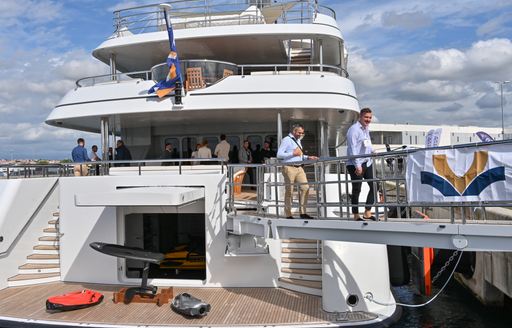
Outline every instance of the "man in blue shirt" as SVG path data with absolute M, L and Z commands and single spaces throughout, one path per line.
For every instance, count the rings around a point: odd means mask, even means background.
M 85 142 L 83 138 L 78 138 L 77 140 L 77 144 L 78 144 L 72 151 L 72 158 L 73 162 L 82 163 L 91 161 L 90 160 L 88 156 L 87 151 L 84 146 L 85 146 Z M 88 166 L 85 164 L 78 164 L 74 166 L 74 175 L 77 176 L 87 176 L 88 174 Z
M 277 158 L 284 164 L 282 173 L 285 181 L 285 214 L 287 219 L 294 219 L 291 212 L 293 185 L 295 183 L 300 183 L 299 198 L 299 205 L 300 217 L 304 219 L 313 219 L 306 212 L 307 199 L 309 191 L 309 187 L 306 175 L 304 171 L 302 161 L 307 160 L 317 160 L 319 157 L 305 155 L 301 144 L 301 140 L 304 136 L 304 127 L 300 124 L 294 124 L 289 135 L 284 138 L 283 139 L 277 153 Z
M 361 109 L 358 121 L 350 127 L 347 133 L 347 142 L 348 146 L 347 151 L 347 156 L 355 156 L 369 154 L 373 152 L 371 141 L 369 128 L 372 118 L 372 112 L 370 108 Z M 355 220 L 362 220 L 359 215 L 358 206 L 353 205 L 358 203 L 363 179 L 373 179 L 372 158 L 357 157 L 359 158 L 353 158 L 347 161 L 347 169 L 353 182 L 352 187 L 351 203 L 353 204 L 352 210 L 353 216 Z M 378 221 L 375 217 L 371 215 L 371 206 L 375 203 L 374 196 L 374 182 L 367 182 L 370 188 L 369 192 L 367 196 L 365 209 L 363 218 Z

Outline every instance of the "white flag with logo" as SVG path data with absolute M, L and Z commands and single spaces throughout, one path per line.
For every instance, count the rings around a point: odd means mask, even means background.
M 407 193 L 409 202 L 429 202 L 480 201 L 512 201 L 512 144 L 500 144 L 477 147 L 436 150 L 421 150 L 408 155 L 406 178 Z

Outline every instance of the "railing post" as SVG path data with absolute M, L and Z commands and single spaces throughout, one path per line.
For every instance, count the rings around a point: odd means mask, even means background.
M 179 175 L 183 174 L 182 173 L 182 161 L 179 161 Z
M 351 199 L 347 198 L 349 197 L 349 183 L 347 167 L 346 162 L 344 162 L 344 166 L 345 184 L 345 192 L 347 199 L 347 216 L 350 220 L 350 216 L 351 210 L 350 212 Z
M 275 197 L 276 215 L 276 216 L 279 220 L 280 215 L 279 211 L 279 207 L 278 192 L 279 192 L 278 187 L 278 173 L 277 175 L 278 166 L 276 165 L 274 165 L 274 181 Z
M 321 211 L 320 208 L 321 207 L 320 202 L 321 204 L 320 195 L 320 186 L 319 182 L 320 180 L 321 182 L 319 170 L 320 172 L 319 164 L 321 164 L 317 162 L 315 163 L 314 164 L 315 186 L 316 196 L 316 206 L 317 218 L 320 218 Z M 300 193 L 299 195 L 299 207 L 300 205 Z M 300 186 L 299 189 L 300 191 Z
M 341 180 L 341 164 L 339 160 L 337 162 L 336 168 L 337 166 L 337 175 L 338 193 L 338 197 L 339 211 L 339 215 L 341 219 L 343 213 L 342 206 L 342 199 Z
M 263 200 L 262 190 L 262 186 L 264 183 L 264 178 L 262 175 L 262 165 L 258 165 L 256 168 L 256 184 L 257 204 L 257 213 L 260 214 L 263 212 L 262 204 Z
M 376 165 L 374 165 L 376 161 L 375 160 L 376 158 L 373 159 L 372 168 L 373 178 L 374 180 L 372 181 L 373 185 L 374 201 L 375 212 L 375 216 L 378 220 L 379 218 L 379 208 L 378 204 L 379 200 L 378 195 L 379 192 L 378 191 L 379 182 L 375 181 L 378 180 L 377 175 Z
M 138 162 L 138 175 L 141 176 L 141 162 Z

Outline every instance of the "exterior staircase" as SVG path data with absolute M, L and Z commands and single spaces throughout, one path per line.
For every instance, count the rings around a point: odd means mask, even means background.
M 322 296 L 322 268 L 321 245 L 321 241 L 302 239 L 289 239 L 282 241 L 281 273 L 278 282 L 279 287 L 295 291 L 318 296 Z
M 59 221 L 59 213 L 55 212 L 51 220 L 48 221 L 48 227 L 43 230 L 43 234 L 39 239 L 38 245 L 33 247 L 33 253 L 27 257 L 26 263 L 20 266 L 17 275 L 12 277 L 8 278 L 8 287 L 31 285 L 51 282 L 56 281 L 60 281 L 60 264 L 59 241 L 59 231 L 58 227 Z

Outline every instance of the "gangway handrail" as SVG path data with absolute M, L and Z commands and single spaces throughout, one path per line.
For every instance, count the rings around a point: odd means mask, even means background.
M 390 210 L 394 208 L 397 212 L 397 217 L 393 221 L 408 218 L 409 222 L 436 223 L 443 222 L 454 223 L 460 221 L 455 217 L 460 216 L 461 224 L 474 223 L 474 217 L 481 213 L 486 220 L 488 207 L 512 207 L 512 200 L 466 201 L 447 201 L 439 203 L 431 202 L 408 201 L 405 186 L 406 182 L 405 171 L 406 164 L 404 161 L 402 172 L 396 172 L 397 161 L 394 161 L 393 172 L 386 172 L 386 159 L 401 159 L 405 161 L 409 155 L 422 151 L 473 148 L 480 148 L 495 145 L 512 144 L 512 140 L 475 143 L 418 149 L 406 149 L 392 152 L 354 156 L 331 157 L 323 158 L 317 161 L 306 161 L 293 163 L 314 169 L 315 179 L 307 182 L 310 187 L 315 190 L 316 202 L 310 202 L 306 208 L 315 210 L 317 219 L 328 219 L 351 220 L 351 206 L 363 207 L 364 203 L 351 204 L 348 199 L 349 188 L 352 183 L 347 174 L 346 165 L 348 160 L 358 158 L 373 158 L 375 165 L 371 166 L 374 171 L 374 179 L 364 181 L 374 183 L 375 201 L 371 206 L 375 209 L 376 216 L 388 222 Z M 240 187 L 251 187 L 256 189 L 256 201 L 239 200 L 233 192 L 235 184 L 231 177 L 229 183 L 231 188 L 228 207 L 236 216 L 237 208 L 256 208 L 255 216 L 266 217 L 283 218 L 281 211 L 285 205 L 280 193 L 287 183 L 279 181 L 279 169 L 286 164 L 279 163 L 261 165 L 249 164 L 228 164 L 228 176 L 233 177 L 235 171 L 243 169 L 255 170 L 254 176 L 259 177 L 256 183 L 236 183 Z M 439 211 L 447 207 L 449 219 L 433 220 L 424 220 L 425 215 L 415 215 L 415 210 L 421 213 L 435 208 Z M 326 196 L 326 189 L 330 186 L 338 187 L 338 198 L 329 201 Z M 334 169 L 338 179 L 326 181 L 325 177 Z M 389 186 L 393 186 L 396 191 L 394 196 L 385 194 L 393 191 Z M 334 217 L 327 212 L 340 212 Z M 512 224 L 512 220 L 509 222 L 498 222 L 502 224 Z M 379 186 L 382 192 L 378 194 Z M 301 183 L 294 183 L 298 187 Z M 296 208 L 297 203 L 291 205 Z M 383 198 L 380 202 L 379 195 Z M 337 210 L 332 209 L 337 206 Z

